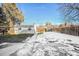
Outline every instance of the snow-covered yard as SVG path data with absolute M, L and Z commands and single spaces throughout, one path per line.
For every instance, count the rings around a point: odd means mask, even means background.
M 46 32 L 42 34 L 37 35 L 39 34 L 35 34 L 33 37 L 29 38 L 28 38 L 24 41 L 22 42 L 25 42 L 17 45 L 16 43 L 13 47 L 3 48 L 5 49 L 0 49 L 1 52 L 0 53 L 3 53 L 2 51 L 6 51 L 7 52 L 3 52 L 7 54 L 1 54 L 3 55 L 7 55 L 8 53 L 10 54 L 9 55 L 24 56 L 79 56 L 79 37 L 77 36 L 75 36 L 64 34 L 53 32 Z M 13 50 L 15 50 L 11 53 L 9 53 L 12 49 Z M 8 51 L 9 49 L 10 51 Z
M 1 48 L 0 51 L 0 56 L 8 56 L 16 51 L 21 48 L 23 48 L 21 47 L 25 44 L 21 43 L 5 43 L 1 45 L 0 44 L 0 48 L 1 46 L 5 46 L 6 47 Z M 6 46 L 6 45 L 7 45 L 8 46 Z
M 37 34 L 35 35 L 30 39 L 27 40 L 29 41 L 26 41 L 24 46 L 16 52 L 14 53 L 18 56 L 76 56 L 74 55 L 78 56 L 79 54 L 79 37 L 70 35 L 64 34 L 53 32 L 48 32 L 38 35 Z

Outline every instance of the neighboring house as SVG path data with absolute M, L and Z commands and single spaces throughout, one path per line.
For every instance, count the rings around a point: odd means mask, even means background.
M 45 24 L 47 25 L 42 25 L 36 26 L 36 32 L 39 33 L 48 32 L 52 32 L 53 31 L 53 27 L 55 27 L 51 24 Z
M 20 25 L 15 25 L 14 28 L 15 34 L 20 34 L 18 33 L 22 30 L 20 30 Z
M 41 33 L 45 32 L 45 26 L 38 26 L 37 25 L 36 30 L 37 33 Z
M 75 35 L 79 36 L 79 25 L 74 25 L 66 24 L 56 25 L 49 24 L 45 25 L 21 25 L 15 26 L 15 33 L 18 34 L 33 34 L 38 33 L 49 32 L 56 31 L 54 32 L 59 32 L 67 34 Z
M 16 34 L 34 34 L 35 33 L 35 29 L 34 25 L 22 25 L 18 26 L 15 26 L 15 30 Z

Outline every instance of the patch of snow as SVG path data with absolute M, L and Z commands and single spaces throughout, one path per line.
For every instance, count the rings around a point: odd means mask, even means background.
M 16 56 L 70 56 L 79 55 L 78 51 L 79 49 L 78 44 L 79 46 L 79 37 L 77 36 L 75 36 L 64 34 L 53 32 L 47 32 L 39 35 L 35 34 L 33 37 L 28 40 L 26 39 L 28 41 L 26 41 L 24 46 L 20 49 L 18 50 L 16 54 L 18 55 Z

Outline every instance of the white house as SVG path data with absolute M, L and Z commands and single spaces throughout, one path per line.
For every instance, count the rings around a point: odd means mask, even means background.
M 15 29 L 15 33 L 18 34 L 34 34 L 36 32 L 35 29 L 35 25 L 16 25 L 14 29 Z

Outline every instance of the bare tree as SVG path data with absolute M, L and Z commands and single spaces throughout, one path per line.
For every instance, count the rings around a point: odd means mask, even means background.
M 79 22 L 79 4 L 77 3 L 65 3 L 63 4 L 59 4 L 61 5 L 61 9 L 62 13 L 64 16 L 64 20 L 68 22 Z

